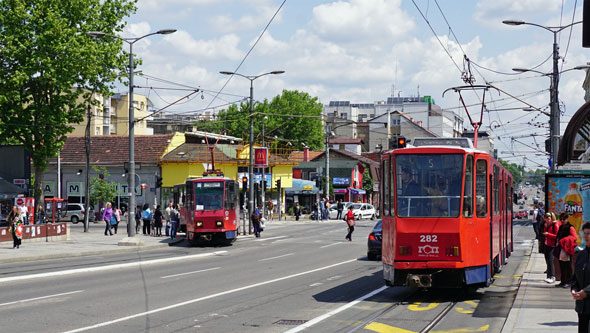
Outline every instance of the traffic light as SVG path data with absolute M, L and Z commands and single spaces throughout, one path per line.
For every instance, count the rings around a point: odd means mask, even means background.
M 406 146 L 406 138 L 403 136 L 399 136 L 397 139 L 397 148 L 405 148 Z
M 155 183 L 155 187 L 157 188 L 161 188 L 162 186 L 162 177 L 161 177 L 157 175 L 156 174 Z
M 549 138 L 545 140 L 545 151 L 549 153 L 551 152 L 551 139 Z
M 281 181 L 282 180 L 278 179 L 276 181 L 276 188 L 281 188 Z
M 245 192 L 248 187 L 248 178 L 244 176 L 242 179 L 242 188 Z

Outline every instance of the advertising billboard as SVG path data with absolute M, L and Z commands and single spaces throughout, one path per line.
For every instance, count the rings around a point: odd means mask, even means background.
M 590 174 L 546 174 L 546 196 L 545 200 L 546 206 L 545 211 L 556 213 L 556 216 L 564 212 L 569 214 L 569 221 L 577 231 L 578 237 L 577 241 L 579 246 L 585 246 L 581 226 L 586 222 L 590 222 Z

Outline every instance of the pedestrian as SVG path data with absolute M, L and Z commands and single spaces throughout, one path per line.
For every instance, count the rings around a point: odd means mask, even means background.
M 589 332 L 590 326 L 590 268 L 590 223 L 587 222 L 582 225 L 583 237 L 585 244 L 585 249 L 579 252 L 576 260 L 573 278 L 571 284 L 571 293 L 575 301 L 575 310 L 578 315 L 578 332 Z
M 107 202 L 105 208 L 104 207 L 102 218 L 106 225 L 105 228 L 104 235 L 107 235 L 107 231 L 112 237 L 113 233 L 111 229 L 111 218 L 113 215 L 113 211 L 112 206 L 110 202 Z
M 572 224 L 570 224 L 568 220 L 569 214 L 565 212 L 561 213 L 559 218 L 561 225 L 558 231 L 556 239 L 556 246 L 554 252 L 554 256 L 558 259 L 561 275 L 560 283 L 556 286 L 569 289 L 572 276 L 572 268 L 571 257 L 575 252 L 575 248 L 577 245 L 577 234 L 575 229 Z
M 118 228 L 118 226 L 120 222 L 121 216 L 121 212 L 119 208 L 118 210 L 118 206 L 114 205 L 113 206 L 113 216 L 111 219 L 111 227 L 113 228 L 114 232 L 114 234 L 117 234 Z
M 541 223 L 543 216 L 543 215 L 542 211 L 538 209 L 538 205 L 535 205 L 535 209 L 533 214 L 532 223 L 533 229 L 535 233 L 535 239 L 539 239 L 539 226 Z
M 343 213 L 344 205 L 341 199 L 339 199 L 337 203 L 337 220 L 339 220 L 343 218 L 342 213 Z
M 274 207 L 274 203 L 273 203 L 272 199 L 269 199 L 267 205 L 267 219 L 271 221 L 273 218 Z
M 354 232 L 355 221 L 355 217 L 353 211 L 352 205 L 351 205 L 346 215 L 346 222 L 348 226 L 348 233 L 345 238 L 346 239 L 349 241 L 352 241 L 351 237 L 353 232 Z
M 301 214 L 301 208 L 299 204 L 299 202 L 296 202 L 294 209 L 294 214 L 297 222 L 298 220 L 299 222 L 299 218 Z
M 178 211 L 178 204 L 173 204 L 170 214 L 171 216 L 171 223 L 170 236 L 173 241 L 176 238 L 177 234 L 177 230 L 180 220 L 180 215 Z
M 329 218 L 331 204 L 328 198 L 326 198 L 326 209 L 325 220 L 327 221 Z
M 313 204 L 312 209 L 312 220 L 319 220 L 318 211 L 318 204 L 316 200 Z
M 138 234 L 140 229 L 141 229 L 142 224 L 141 213 L 142 215 L 141 205 L 137 205 L 135 209 L 135 217 L 136 225 L 135 223 L 136 229 L 136 234 Z
M 322 198 L 320 202 L 320 210 L 321 214 L 320 218 L 321 220 L 325 220 L 326 210 L 326 202 L 325 198 Z
M 42 205 L 39 205 L 38 208 L 38 215 L 37 224 L 44 224 L 46 221 L 46 215 L 45 210 L 44 210 Z
M 28 210 L 26 205 L 24 204 L 22 204 L 19 208 L 20 213 L 22 222 L 24 225 L 28 225 Z
M 160 205 L 157 205 L 156 209 L 154 213 L 154 226 L 155 226 L 154 230 L 154 234 L 157 238 L 162 236 L 162 224 L 163 216 Z
M 146 235 L 150 235 L 150 226 L 152 217 L 152 213 L 150 209 L 148 204 L 147 203 L 143 205 L 142 215 L 143 229 L 143 234 Z
M 165 231 L 165 236 L 168 237 L 170 236 L 171 220 L 171 212 L 173 203 L 170 201 L 164 212 L 164 217 L 166 222 Z
M 7 217 L 7 221 L 9 224 L 9 232 L 11 233 L 13 240 L 13 249 L 16 248 L 18 249 L 20 247 L 22 239 L 22 228 L 23 230 L 22 221 L 22 216 L 19 207 L 15 205 Z
M 260 229 L 261 209 L 261 205 L 259 204 L 253 213 L 251 217 L 254 230 L 255 237 L 259 238 L 260 237 L 261 227 Z
M 560 222 L 556 220 L 554 213 L 547 213 L 550 215 L 545 214 L 545 228 L 543 234 L 545 241 L 545 250 L 544 255 L 547 267 L 547 277 L 544 281 L 551 284 L 555 282 L 554 254 L 554 250 L 556 242 L 557 233 L 560 226 Z

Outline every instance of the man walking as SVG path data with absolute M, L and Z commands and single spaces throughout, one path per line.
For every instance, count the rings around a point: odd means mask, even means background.
M 164 212 L 165 226 L 165 234 L 167 237 L 170 236 L 171 220 L 171 212 L 173 203 L 170 201 Z
M 342 219 L 342 215 L 344 206 L 341 199 L 339 199 L 337 203 L 337 220 L 338 220 Z

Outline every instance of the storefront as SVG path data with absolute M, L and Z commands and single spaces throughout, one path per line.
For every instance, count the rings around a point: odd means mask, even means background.
M 306 180 L 298 179 L 293 179 L 291 188 L 285 188 L 286 213 L 292 214 L 292 208 L 296 202 L 299 202 L 300 206 L 303 210 L 303 213 L 306 214 L 310 213 L 319 192 L 318 188 L 315 186 L 315 182 Z

